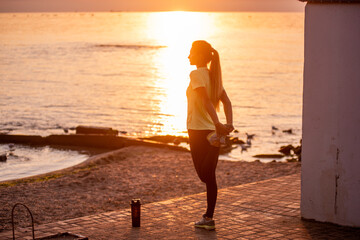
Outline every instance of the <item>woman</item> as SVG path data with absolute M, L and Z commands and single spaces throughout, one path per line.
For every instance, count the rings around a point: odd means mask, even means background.
M 230 101 L 222 84 L 221 70 L 219 56 L 218 52 L 206 41 L 201 40 L 193 42 L 189 57 L 190 65 L 196 65 L 197 69 L 190 73 L 190 83 L 187 90 L 188 106 L 187 126 L 192 157 L 195 168 L 200 180 L 206 184 L 207 196 L 207 210 L 200 221 L 195 223 L 195 227 L 204 228 L 210 230 L 215 229 L 215 224 L 213 217 L 217 196 L 217 186 L 215 172 L 218 160 L 219 152 L 219 148 L 218 144 L 210 144 L 209 138 L 215 130 L 217 137 L 224 136 L 233 131 L 232 118 L 232 106 Z M 227 123 L 225 125 L 220 122 L 216 112 L 219 107 L 220 100 L 223 104 Z M 210 62 L 210 68 L 207 67 Z

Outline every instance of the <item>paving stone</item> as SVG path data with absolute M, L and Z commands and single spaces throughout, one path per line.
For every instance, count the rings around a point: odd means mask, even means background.
M 206 207 L 206 194 L 203 193 L 142 205 L 141 228 L 133 228 L 131 224 L 131 213 L 130 209 L 109 212 L 35 226 L 36 234 L 40 236 L 46 236 L 62 232 L 70 232 L 83 235 L 92 239 L 218 239 L 349 239 L 360 240 L 360 228 L 351 228 L 328 224 L 301 220 L 300 213 L 300 174 L 270 179 L 264 181 L 236 186 L 219 190 L 217 205 L 215 214 L 216 230 L 210 231 L 193 228 L 193 221 L 199 220 Z M 31 228 L 19 228 L 16 233 L 17 239 L 31 239 Z M 0 232 L 0 239 L 12 239 L 12 232 Z

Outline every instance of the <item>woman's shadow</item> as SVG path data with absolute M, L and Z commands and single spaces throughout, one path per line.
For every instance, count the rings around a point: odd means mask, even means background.
M 199 228 L 194 228 L 195 236 L 196 234 L 197 239 L 202 240 L 216 240 L 217 238 L 217 234 L 216 230 L 211 230 L 211 231 Z

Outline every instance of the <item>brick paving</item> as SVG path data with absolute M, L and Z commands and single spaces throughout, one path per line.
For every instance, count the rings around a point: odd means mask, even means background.
M 131 217 L 130 208 L 126 209 L 52 223 L 35 226 L 35 236 L 38 238 L 61 232 L 70 232 L 83 235 L 91 239 L 360 239 L 360 228 L 343 227 L 331 224 L 300 220 L 300 173 L 288 176 L 280 177 L 258 182 L 231 187 L 219 190 L 217 206 L 215 211 L 216 231 L 210 231 L 193 228 L 193 222 L 199 219 L 205 210 L 207 196 L 203 193 L 143 205 L 141 209 L 141 228 L 135 228 L 131 227 Z M 16 229 L 16 239 L 31 239 L 31 228 Z M 0 232 L 0 239 L 12 239 L 12 231 Z

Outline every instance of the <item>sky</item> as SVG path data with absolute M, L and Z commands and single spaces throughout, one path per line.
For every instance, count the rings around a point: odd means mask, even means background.
M 87 12 L 98 11 L 270 11 L 274 12 L 293 11 L 303 11 L 305 4 L 297 0 L 0 0 L 0 12 L 44 12 L 83 11 Z

